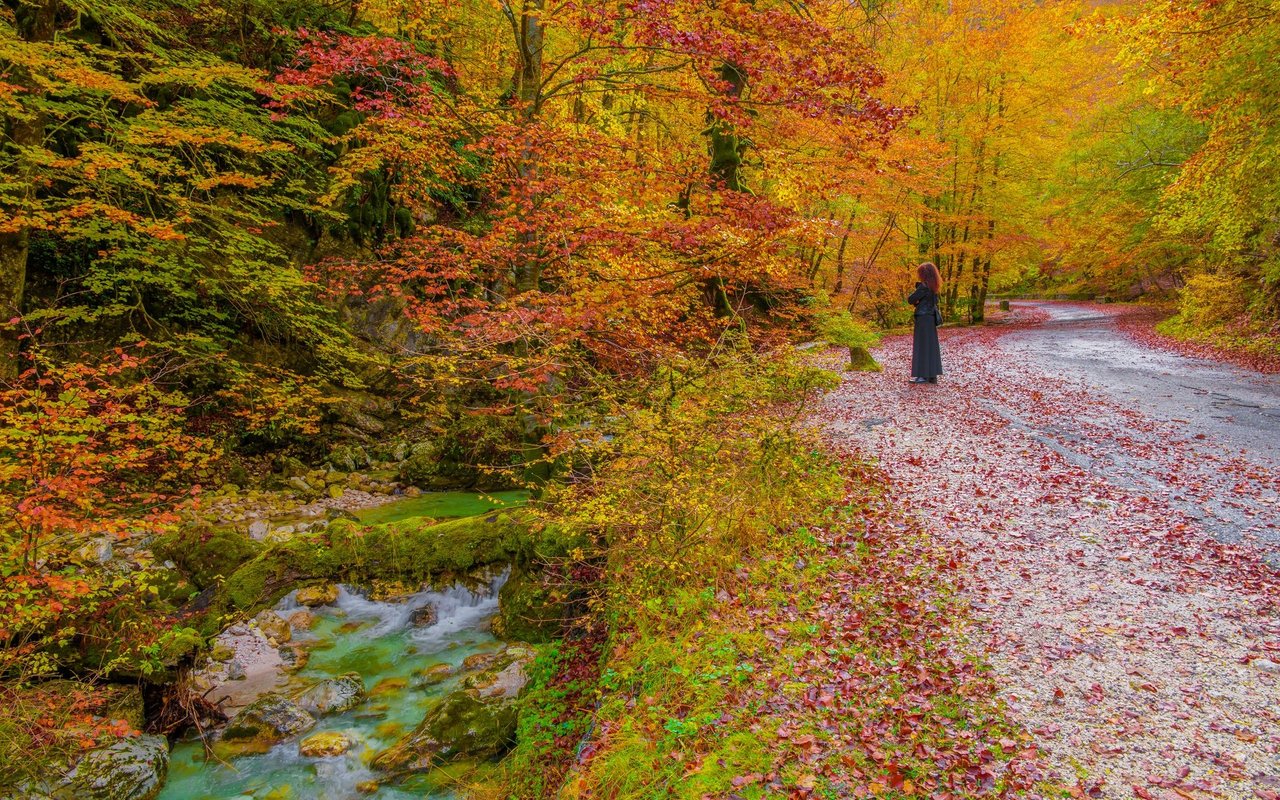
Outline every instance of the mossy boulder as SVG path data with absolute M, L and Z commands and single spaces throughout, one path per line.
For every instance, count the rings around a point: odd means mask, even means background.
M 849 371 L 869 371 L 878 372 L 883 370 L 882 366 L 874 359 L 867 347 L 849 347 L 850 361 L 847 367 Z
M 464 679 L 462 687 L 448 695 L 430 710 L 416 728 L 395 745 L 376 756 L 372 763 L 373 768 L 396 774 L 428 771 L 451 760 L 491 758 L 506 752 L 515 742 L 519 711 L 517 700 L 528 682 L 527 669 L 536 654 L 531 648 L 511 647 L 488 669 Z
M 112 721 L 124 721 L 134 730 L 142 730 L 145 721 L 143 693 L 139 685 L 112 684 L 98 689 L 107 696 L 101 716 Z
M 547 642 L 557 637 L 561 628 L 563 613 L 563 605 L 554 598 L 550 589 L 544 585 L 537 574 L 525 569 L 517 568 L 499 591 L 499 613 L 494 617 L 492 625 L 494 634 L 502 639 L 535 643 Z
M 400 481 L 413 486 L 428 489 L 446 487 L 455 482 L 450 477 L 450 469 L 443 463 L 440 449 L 431 443 L 425 442 L 412 445 L 398 467 L 397 476 Z
M 362 702 L 365 696 L 365 690 L 362 677 L 356 673 L 349 673 L 338 677 L 324 679 L 300 693 L 296 699 L 297 705 L 306 712 L 317 716 L 344 712 L 354 708 Z
M 217 583 L 219 579 L 232 575 L 238 568 L 258 555 L 262 548 L 261 544 L 228 527 L 194 526 L 185 528 L 160 538 L 153 546 L 153 551 L 159 558 L 173 561 L 181 572 L 199 589 L 204 589 Z
M 299 754 L 305 757 L 319 758 L 339 756 L 347 752 L 354 743 L 344 732 L 328 731 L 314 734 L 302 740 L 299 744 Z
M 328 459 L 328 463 L 338 470 L 349 473 L 370 467 L 371 461 L 368 453 L 363 446 L 352 444 L 345 444 L 338 446 L 331 450 Z
M 297 591 L 295 598 L 300 605 L 312 607 L 331 605 L 339 598 L 339 587 L 332 582 L 327 581 L 322 583 L 302 588 Z
M 316 720 L 296 703 L 280 695 L 272 693 L 263 696 L 241 710 L 223 730 L 215 746 L 215 751 L 221 757 L 266 752 L 275 744 L 291 736 L 302 733 L 314 727 Z
M 166 778 L 169 760 L 168 743 L 164 736 L 144 735 L 119 740 L 108 746 L 89 751 L 80 760 L 66 778 L 58 796 L 74 797 L 78 800 L 150 800 L 158 794 Z

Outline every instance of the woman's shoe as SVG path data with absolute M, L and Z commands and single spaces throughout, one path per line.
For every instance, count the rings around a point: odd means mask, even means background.
M 911 383 L 924 383 L 928 382 L 927 379 L 919 377 L 912 377 L 910 380 Z
M 938 377 L 928 378 L 927 382 L 931 384 L 937 384 L 938 382 Z

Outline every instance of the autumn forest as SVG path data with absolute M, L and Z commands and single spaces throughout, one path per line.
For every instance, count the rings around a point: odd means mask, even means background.
M 7 0 L 0 20 L 0 797 L 144 800 L 460 797 L 1280 797 L 1275 694 L 1280 668 L 1275 516 L 1280 470 L 1280 10 L 1276 0 L 620 0 Z M 943 373 L 938 386 L 909 386 L 914 290 L 921 262 L 936 264 Z

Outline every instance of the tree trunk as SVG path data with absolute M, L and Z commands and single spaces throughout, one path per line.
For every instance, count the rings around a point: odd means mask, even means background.
M 845 272 L 845 254 L 855 211 L 851 210 L 845 224 L 845 228 L 841 238 L 836 257 L 837 261 L 837 267 L 836 280 L 833 289 L 833 297 L 840 295 L 843 289 L 843 285 Z
M 516 95 L 520 101 L 525 120 L 531 122 L 539 116 L 542 101 L 541 90 L 545 30 L 541 17 L 544 5 L 543 0 L 524 0 L 519 21 L 517 46 L 520 62 L 514 77 Z M 532 231 L 522 236 L 523 254 L 512 267 L 512 293 L 516 294 L 537 289 L 541 276 L 541 261 L 536 234 Z M 519 176 L 526 184 L 536 178 L 538 171 L 537 157 L 527 145 L 518 167 Z
M 31 229 L 25 226 L 0 235 L 0 325 L 21 314 L 27 278 L 27 269 Z M 10 179 L 21 186 L 21 198 L 26 201 L 34 197 L 34 188 L 31 182 L 32 168 L 27 150 L 43 147 L 46 122 L 42 114 L 36 113 L 29 118 L 5 118 L 6 148 L 16 150 L 16 170 Z M 53 40 L 56 29 L 57 0 L 29 1 L 17 4 L 14 14 L 18 35 L 28 42 L 47 42 Z M 19 345 L 16 330 L 0 329 L 0 377 L 11 377 L 17 373 Z M 19 67 L 9 73 L 9 79 L 35 97 L 40 89 L 32 77 Z
M 706 116 L 708 127 L 702 132 L 707 136 L 710 154 L 709 171 L 711 178 L 719 188 L 737 192 L 745 189 L 741 174 L 743 155 L 750 143 L 746 138 L 740 137 L 732 125 L 718 118 L 709 110 Z M 726 283 L 723 276 L 717 275 L 703 280 L 703 290 L 717 316 L 726 317 L 735 314 L 728 297 Z M 725 95 L 736 100 L 742 97 L 747 81 L 746 73 L 738 66 L 730 62 L 723 62 L 717 70 L 719 76 L 727 85 Z
M 743 156 L 749 144 L 748 140 L 740 136 L 730 123 L 716 118 L 708 111 L 708 126 L 704 133 L 708 136 L 711 158 L 710 173 L 723 187 L 732 191 L 742 191 L 744 187 L 741 175 Z M 741 67 L 726 61 L 718 68 L 718 75 L 728 86 L 725 95 L 736 100 L 741 98 L 748 78 Z

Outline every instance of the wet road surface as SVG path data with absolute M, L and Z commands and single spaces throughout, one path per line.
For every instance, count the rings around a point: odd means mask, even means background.
M 996 343 L 1013 360 L 1025 360 L 1031 369 L 1085 386 L 1101 400 L 1136 412 L 1160 425 L 1158 431 L 1124 430 L 1126 420 L 1105 414 L 1117 429 L 1101 441 L 1111 445 L 1098 449 L 1098 416 L 1085 407 L 1080 414 L 1044 419 L 993 403 L 988 406 L 1011 422 L 1056 445 L 1062 455 L 1131 489 L 1168 490 L 1169 464 L 1177 461 L 1178 482 L 1191 490 L 1169 494 L 1169 504 L 1189 514 L 1219 540 L 1234 542 L 1249 534 L 1257 537 L 1272 561 L 1280 561 L 1280 501 L 1276 485 L 1280 478 L 1280 375 L 1266 375 L 1219 362 L 1191 358 L 1147 347 L 1129 338 L 1115 327 L 1113 315 L 1097 307 L 1052 303 L 1027 303 L 1020 306 L 1049 317 L 1037 325 L 1011 332 Z
M 825 399 L 819 419 L 834 450 L 873 459 L 888 477 L 894 502 L 912 510 L 934 538 L 967 554 L 965 596 L 974 616 L 973 640 L 949 643 L 975 649 L 990 666 L 1009 712 L 1035 739 L 1050 779 L 1080 797 L 1227 798 L 1250 800 L 1280 798 L 1280 574 L 1272 566 L 1280 561 L 1280 378 L 1156 350 L 1127 337 L 1112 321 L 1122 309 L 1051 303 L 1019 303 L 1005 324 L 942 331 L 943 377 L 938 385 L 909 385 L 910 337 L 889 337 L 875 353 L 883 373 L 852 373 Z

